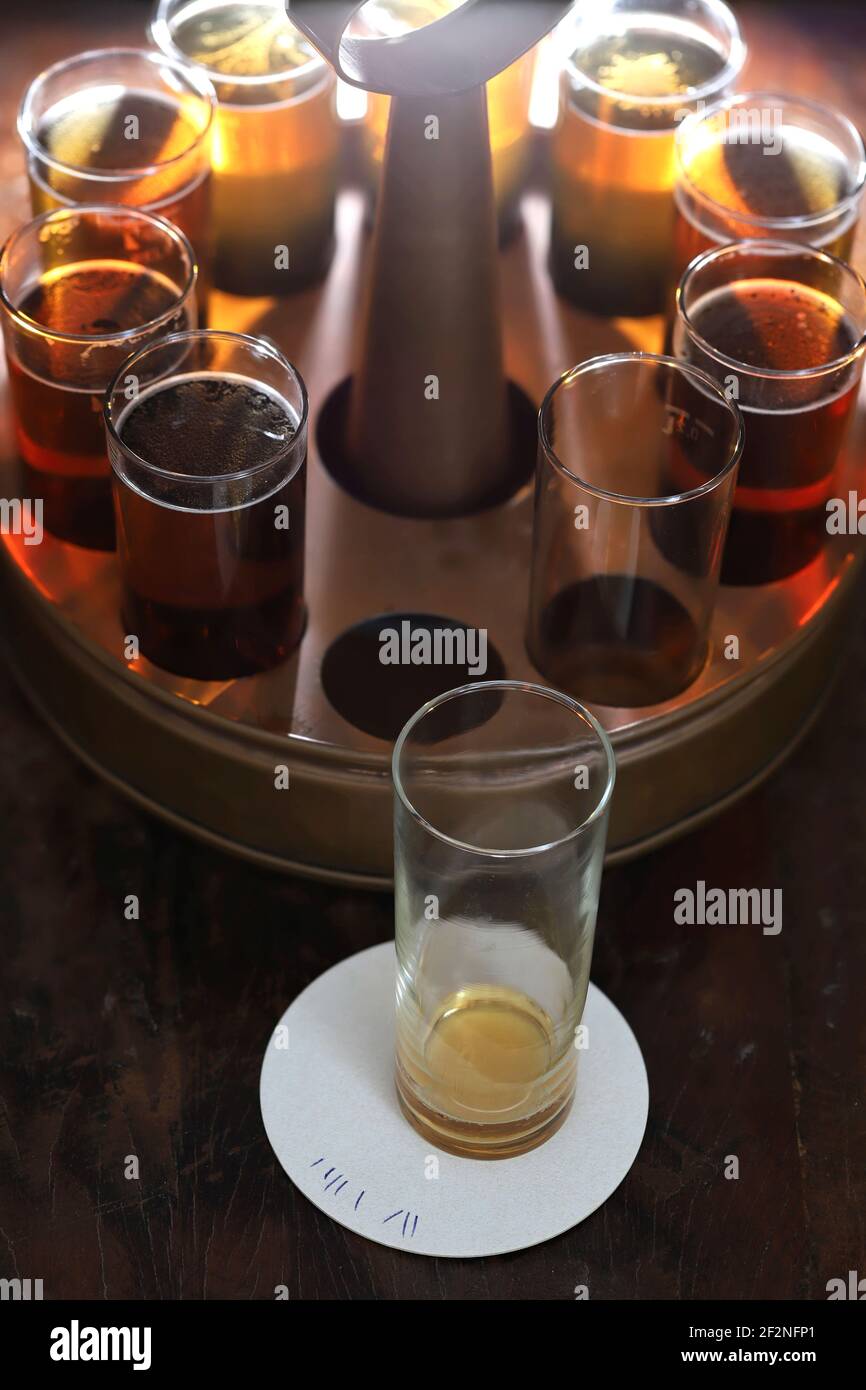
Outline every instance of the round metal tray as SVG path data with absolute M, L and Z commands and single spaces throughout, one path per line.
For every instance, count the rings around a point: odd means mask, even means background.
M 320 679 L 321 660 L 334 640 L 359 621 L 388 612 L 434 614 L 487 631 L 511 678 L 538 680 L 523 645 L 531 526 L 531 490 L 528 485 L 502 506 L 459 520 L 410 520 L 385 514 L 354 499 L 334 481 L 318 457 L 315 425 L 322 404 L 353 368 L 353 336 L 366 252 L 363 197 L 349 188 L 339 197 L 337 254 L 327 281 L 318 289 L 284 301 L 214 297 L 212 324 L 272 337 L 303 373 L 312 403 L 307 510 L 307 632 L 292 661 L 266 675 L 221 684 L 178 679 L 146 662 L 124 661 L 114 559 L 46 539 L 29 548 L 17 537 L 3 536 L 1 574 L 4 635 L 10 664 L 37 708 L 82 759 L 126 794 L 179 828 L 261 863 L 306 875 L 374 887 L 387 886 L 391 876 L 390 745 L 347 723 L 326 698 Z M 681 833 L 748 790 L 788 752 L 814 716 L 838 666 L 862 552 L 845 536 L 831 539 L 822 555 L 792 579 L 760 588 L 721 590 L 708 663 L 694 685 L 673 701 L 639 710 L 599 708 L 597 713 L 613 735 L 619 771 L 609 839 L 610 858 L 625 859 Z M 659 349 L 659 321 L 604 321 L 583 316 L 555 298 L 546 269 L 548 205 L 541 193 L 523 200 L 524 231 L 501 256 L 507 375 L 537 404 L 556 375 L 589 355 L 638 348 Z M 8 410 L 3 413 L 0 494 L 15 496 L 14 452 Z M 841 495 L 855 485 L 853 460 L 862 456 L 863 416 L 860 412 L 849 444 Z M 725 660 L 722 643 L 729 633 L 740 638 L 740 660 Z M 275 768 L 289 767 L 289 789 L 275 787 Z

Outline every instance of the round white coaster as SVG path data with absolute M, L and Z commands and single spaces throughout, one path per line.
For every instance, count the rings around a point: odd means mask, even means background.
M 400 1111 L 394 1085 L 394 945 L 387 942 L 345 959 L 314 981 L 288 1008 L 274 1031 L 263 1059 L 259 1100 L 267 1136 L 284 1170 L 309 1200 L 343 1226 L 381 1244 L 430 1256 L 473 1257 L 506 1253 L 541 1243 L 581 1222 L 611 1195 L 630 1169 L 642 1141 L 648 1112 L 648 1082 L 641 1051 L 625 1019 L 604 995 L 591 984 L 583 1020 L 589 1030 L 589 1045 L 579 1056 L 576 1100 L 563 1126 L 542 1146 L 520 1157 L 481 1161 L 452 1156 L 433 1147 L 413 1130 Z

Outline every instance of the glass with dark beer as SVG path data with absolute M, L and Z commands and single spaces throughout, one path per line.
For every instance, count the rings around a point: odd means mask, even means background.
M 101 414 L 104 391 L 128 355 L 160 335 L 196 326 L 196 266 L 192 248 L 183 233 L 165 220 L 139 210 L 115 206 L 50 211 L 14 232 L 0 254 L 0 299 L 18 451 L 23 469 L 23 495 L 43 499 L 45 528 L 56 537 L 88 548 L 110 550 L 115 545 L 110 479 Z
M 710 374 L 739 405 L 745 420 L 745 444 L 722 569 L 723 584 L 762 585 L 794 574 L 817 557 L 827 540 L 827 504 L 837 489 L 837 464 L 858 391 L 866 348 L 866 282 L 852 267 L 823 251 L 767 239 L 722 246 L 695 259 L 685 272 L 678 291 L 674 343 L 677 356 Z
M 303 584 L 307 394 L 300 375 L 269 341 L 232 333 L 206 331 L 173 335 L 125 361 L 106 396 L 105 416 L 109 455 L 113 470 L 125 632 L 138 638 L 142 655 L 177 675 L 203 680 L 226 680 L 268 670 L 287 658 L 301 640 L 305 619 Z

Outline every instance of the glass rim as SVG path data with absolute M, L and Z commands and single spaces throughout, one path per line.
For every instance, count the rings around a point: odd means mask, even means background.
M 256 477 L 276 464 L 290 452 L 296 440 L 307 428 L 309 403 L 306 385 L 300 373 L 276 345 L 268 339 L 221 329 L 206 328 L 181 331 L 158 338 L 139 348 L 124 361 L 113 376 L 105 392 L 102 412 L 105 425 L 111 438 L 123 452 L 149 473 L 170 481 L 188 484 L 203 484 L 228 483 Z M 300 389 L 301 411 L 296 430 L 284 451 L 268 459 L 231 473 L 207 474 L 192 474 L 165 469 L 152 463 L 139 454 L 124 441 L 113 418 L 111 403 L 121 377 L 128 375 L 133 364 L 149 353 L 180 342 L 202 341 L 207 339 L 229 341 L 262 352 L 288 371 Z M 285 481 L 292 481 L 303 460 L 303 453 Z
M 737 76 L 744 65 L 748 50 L 735 15 L 725 0 L 700 0 L 703 11 L 718 19 L 724 29 L 730 45 L 723 67 L 711 78 L 685 91 L 674 94 L 652 96 L 606 87 L 589 77 L 573 60 L 574 49 L 564 61 L 564 69 L 584 86 L 602 96 L 615 98 L 618 102 L 673 110 L 700 99 L 705 95 L 730 84 Z M 587 10 L 574 16 L 573 32 L 576 36 L 582 25 L 595 17 Z M 651 2 L 645 13 L 653 14 Z M 569 17 L 564 22 L 567 27 Z
M 14 230 L 0 248 L 0 304 L 17 326 L 33 335 L 53 341 L 86 345 L 122 344 L 171 320 L 193 291 L 197 283 L 198 265 L 194 250 L 185 234 L 173 223 L 158 214 L 123 204 L 85 204 L 51 209 Z M 4 280 L 10 251 L 18 241 L 53 221 L 87 216 L 144 221 L 162 232 L 180 249 L 186 265 L 186 280 L 172 304 L 156 317 L 134 327 L 100 335 L 76 333 L 50 328 L 29 317 L 12 303 L 6 291 Z M 85 265 L 95 257 L 83 257 L 80 263 Z
M 205 141 L 212 127 L 217 103 L 216 93 L 206 75 L 156 49 L 115 46 L 110 48 L 86 50 L 54 63 L 37 75 L 28 86 L 18 110 L 17 121 L 18 134 L 29 154 L 60 172 L 85 176 L 94 182 L 119 183 L 160 173 L 187 157 Z M 185 148 L 169 158 L 145 165 L 118 169 L 95 170 L 59 159 L 48 151 L 37 137 L 32 120 L 32 106 L 36 93 L 60 72 L 101 59 L 131 58 L 142 59 L 156 66 L 167 66 L 203 100 L 208 103 L 208 117 L 206 123 Z
M 858 287 L 866 320 L 866 280 L 853 266 L 828 252 L 802 243 L 788 242 L 767 238 L 738 241 L 715 247 L 696 256 L 685 269 L 676 290 L 676 312 L 695 342 L 714 360 L 735 370 L 737 374 L 758 378 L 793 381 L 815 379 L 838 372 L 862 357 L 866 348 L 866 322 L 856 342 L 849 351 L 818 366 L 797 369 L 759 368 L 727 355 L 707 340 L 696 328 L 684 302 L 686 292 L 695 276 L 708 264 L 747 252 L 770 256 L 796 256 L 834 266 Z
M 616 761 L 610 737 L 597 718 L 583 704 L 555 688 L 528 681 L 503 679 L 473 682 L 446 691 L 423 704 L 406 722 L 396 740 L 391 759 L 392 781 L 400 802 L 415 822 L 435 838 L 455 849 L 485 857 L 509 860 L 528 857 L 555 849 L 581 836 L 605 814 L 609 807 L 616 780 Z M 410 733 L 431 711 L 450 701 L 481 692 L 521 692 L 535 697 L 548 699 L 570 711 L 594 733 L 604 755 L 606 767 L 606 781 L 601 797 L 589 815 L 566 834 L 543 844 L 527 846 L 518 849 L 498 850 L 463 842 L 438 829 L 415 807 L 405 787 L 400 771 L 399 760 Z
M 298 66 L 265 74 L 249 74 L 229 75 L 194 59 L 176 44 L 167 14 L 171 0 L 161 0 L 147 28 L 148 35 L 161 53 L 172 56 L 173 60 L 203 73 L 214 87 L 227 86 L 251 89 L 301 78 L 320 66 L 326 72 L 328 65 L 320 53 L 313 51 L 305 63 Z M 285 18 L 291 23 L 291 18 L 284 6 L 274 4 L 273 9 L 281 9 Z M 305 34 L 292 25 L 303 41 L 310 44 Z M 187 8 L 193 8 L 197 0 L 191 0 Z
M 675 141 L 677 171 L 689 192 L 699 203 L 728 217 L 735 216 L 737 221 L 758 227 L 780 228 L 813 227 L 838 216 L 859 201 L 866 186 L 866 148 L 860 131 L 845 114 L 809 98 L 767 90 L 755 90 L 724 96 L 703 110 L 690 113 L 678 126 Z M 842 128 L 857 148 L 859 154 L 855 184 L 848 192 L 829 207 L 814 213 L 810 212 L 773 217 L 735 210 L 706 193 L 690 176 L 684 160 L 684 147 L 690 133 L 704 122 L 724 111 L 759 99 L 765 102 L 776 101 L 781 105 L 808 110 Z
M 548 461 L 559 473 L 591 494 L 604 500 L 631 507 L 653 508 L 675 506 L 710 493 L 720 486 L 739 464 L 744 445 L 745 427 L 740 408 L 725 395 L 718 383 L 703 370 L 679 359 L 661 354 L 638 352 L 622 352 L 602 355 L 590 358 L 563 373 L 547 391 L 538 413 L 538 427 L 539 443 Z M 650 497 L 614 492 L 589 482 L 566 465 L 558 455 L 550 439 L 547 424 L 550 406 L 561 390 L 586 373 L 626 363 L 662 365 L 674 369 L 698 383 L 722 404 L 733 420 L 736 430 L 729 457 L 723 466 L 701 485 L 683 492 Z

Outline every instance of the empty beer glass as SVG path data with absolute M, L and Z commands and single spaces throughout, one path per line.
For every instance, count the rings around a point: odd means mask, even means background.
M 528 647 L 534 665 L 550 682 L 582 700 L 628 708 L 669 701 L 695 679 L 704 664 L 743 433 L 740 413 L 709 375 L 666 357 L 635 353 L 593 358 L 565 374 L 550 390 L 540 410 Z
M 578 1057 L 578 1030 L 586 1000 L 610 803 L 615 779 L 614 755 L 606 734 L 593 717 L 572 699 L 548 688 L 511 681 L 478 682 L 448 692 L 419 709 L 403 730 L 394 749 L 397 988 L 397 1089 L 403 1112 L 429 1143 L 469 1157 L 496 1158 L 522 1153 L 547 1139 L 563 1121 L 574 1096 Z

